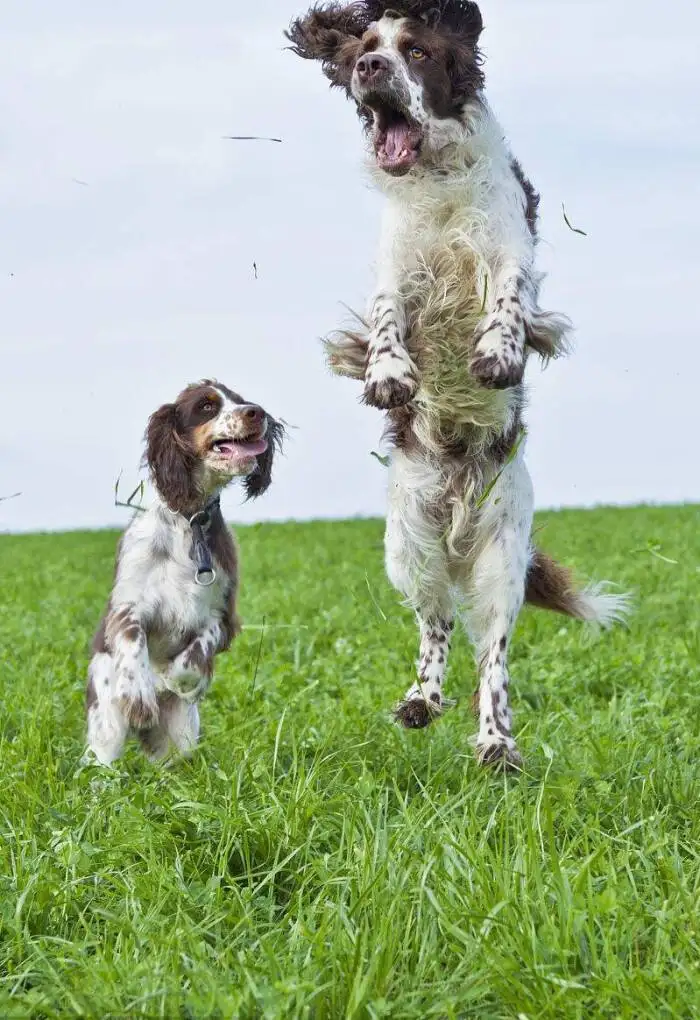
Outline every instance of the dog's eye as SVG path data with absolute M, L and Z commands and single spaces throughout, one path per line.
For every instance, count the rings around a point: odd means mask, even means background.
M 205 412 L 209 412 L 214 410 L 214 405 L 212 401 L 207 398 L 201 401 L 199 407 L 200 411 Z
M 412 46 L 409 50 L 409 55 L 412 59 L 420 61 L 424 59 L 427 55 L 426 51 L 422 47 L 418 46 Z

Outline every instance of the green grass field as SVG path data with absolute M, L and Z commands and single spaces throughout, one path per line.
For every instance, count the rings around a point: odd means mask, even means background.
M 700 507 L 540 514 L 538 543 L 586 576 L 609 577 L 635 593 L 639 604 L 630 626 L 591 642 L 577 623 L 529 609 L 520 616 L 511 662 L 514 720 L 527 772 L 511 780 L 478 769 L 472 756 L 474 668 L 464 636 L 456 637 L 447 692 L 459 702 L 432 730 L 405 733 L 390 723 L 389 710 L 411 681 L 416 645 L 413 620 L 384 579 L 379 521 L 255 526 L 238 530 L 243 559 L 242 616 L 249 628 L 218 663 L 214 686 L 202 709 L 203 742 L 193 760 L 165 768 L 150 765 L 133 746 L 112 772 L 83 762 L 83 692 L 89 644 L 110 587 L 116 535 L 112 532 L 0 538 L 0 660 L 3 668 L 0 731 L 0 1016 L 418 1018 L 682 1018 L 700 1016 L 700 815 L 696 805 L 700 776 Z

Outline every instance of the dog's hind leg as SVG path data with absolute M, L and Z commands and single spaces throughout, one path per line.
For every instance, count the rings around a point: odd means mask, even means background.
M 99 653 L 94 655 L 90 663 L 86 696 L 88 745 L 101 764 L 109 765 L 120 756 L 129 730 L 129 724 L 119 708 L 116 696 L 116 685 L 114 665 L 112 658 L 108 653 Z
M 475 554 L 463 586 L 466 608 L 465 621 L 474 645 L 479 671 L 478 708 L 479 712 L 478 757 L 481 764 L 495 764 L 508 768 L 520 768 L 522 761 L 512 734 L 512 717 L 508 699 L 509 675 L 507 665 L 508 644 L 523 602 L 533 513 L 533 491 L 527 470 L 519 453 L 515 460 L 506 466 L 481 511 L 476 525 Z
M 167 724 L 168 701 L 175 696 L 169 692 L 158 694 L 158 721 L 151 728 L 138 731 L 138 738 L 144 752 L 149 759 L 154 762 L 165 759 L 168 755 L 170 747 L 170 739 Z
M 182 755 L 186 757 L 190 756 L 196 748 L 198 742 L 200 730 L 200 722 L 198 705 L 171 694 L 164 703 L 162 708 L 163 716 L 162 722 L 175 749 Z
M 446 672 L 453 621 L 451 609 L 447 608 L 443 616 L 418 610 L 417 615 L 420 632 L 420 657 L 417 665 L 418 680 L 408 691 L 395 710 L 395 719 L 406 728 L 422 728 L 430 724 L 434 717 L 441 714 L 447 705 L 443 687 Z
M 389 580 L 415 610 L 420 630 L 420 654 L 417 666 L 418 678 L 395 710 L 396 719 L 406 728 L 423 728 L 445 708 L 443 689 L 453 623 L 452 600 L 444 539 L 444 527 L 438 507 L 437 493 L 441 484 L 440 474 L 420 458 L 410 457 L 397 450 L 392 459 L 389 508 L 385 538 L 385 560 Z
M 171 743 L 177 752 L 184 756 L 188 756 L 195 750 L 198 740 L 200 727 L 198 705 L 179 698 L 175 693 L 167 692 L 158 697 L 159 719 L 155 727 L 139 732 L 139 740 L 146 755 L 153 761 L 158 761 L 167 757 Z

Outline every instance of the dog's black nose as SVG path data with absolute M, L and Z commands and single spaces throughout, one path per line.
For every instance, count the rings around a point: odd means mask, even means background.
M 265 411 L 259 405 L 244 405 L 239 412 L 241 416 L 251 423 L 257 424 L 261 424 L 265 418 Z
M 384 57 L 375 53 L 368 53 L 358 60 L 356 66 L 356 72 L 360 83 L 364 85 L 376 82 L 387 74 L 389 67 L 389 61 Z

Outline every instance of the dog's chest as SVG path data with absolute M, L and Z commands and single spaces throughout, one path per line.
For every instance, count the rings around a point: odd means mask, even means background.
M 394 262 L 396 271 L 409 275 L 414 267 L 429 258 L 438 248 L 460 246 L 484 258 L 491 246 L 488 194 L 479 175 L 461 174 L 458 183 L 448 183 L 449 178 L 435 182 L 425 178 L 418 178 L 403 189 L 388 195 L 382 227 L 382 247 L 387 257 Z
M 184 533 L 177 531 L 169 555 L 152 569 L 152 578 L 160 617 L 190 621 L 194 628 L 211 617 L 212 613 L 221 608 L 223 601 L 222 583 L 220 577 L 210 586 L 198 585 L 195 579 L 196 565 L 191 553 L 192 545 L 192 535 L 188 532 Z
M 463 349 L 465 336 L 471 336 L 483 312 L 484 294 L 488 289 L 488 264 L 483 254 L 478 217 L 468 210 L 445 202 L 426 209 L 416 208 L 409 211 L 396 224 L 397 228 L 391 247 L 392 275 L 409 316 L 409 330 L 425 315 L 432 320 L 439 320 L 443 332 L 456 329 L 459 334 L 459 346 Z
M 502 429 L 508 416 L 512 399 L 509 394 L 484 388 L 472 376 L 469 369 L 476 330 L 483 317 L 489 291 L 489 269 L 486 257 L 489 243 L 478 190 L 460 189 L 443 195 L 438 191 L 419 201 L 421 191 L 415 191 L 416 201 L 409 208 L 406 203 L 389 218 L 396 231 L 392 242 L 393 273 L 406 313 L 406 346 L 417 368 L 420 381 L 418 403 L 432 428 L 453 432 L 461 427 L 478 425 L 497 432 Z
M 206 588 L 195 582 L 196 566 L 191 554 L 192 536 L 189 526 L 183 519 L 166 520 L 161 512 L 156 511 L 135 522 L 124 536 L 116 589 L 119 601 L 137 603 L 160 656 L 173 653 L 183 633 L 200 631 L 225 605 L 226 592 L 230 579 L 219 570 L 214 584 Z

